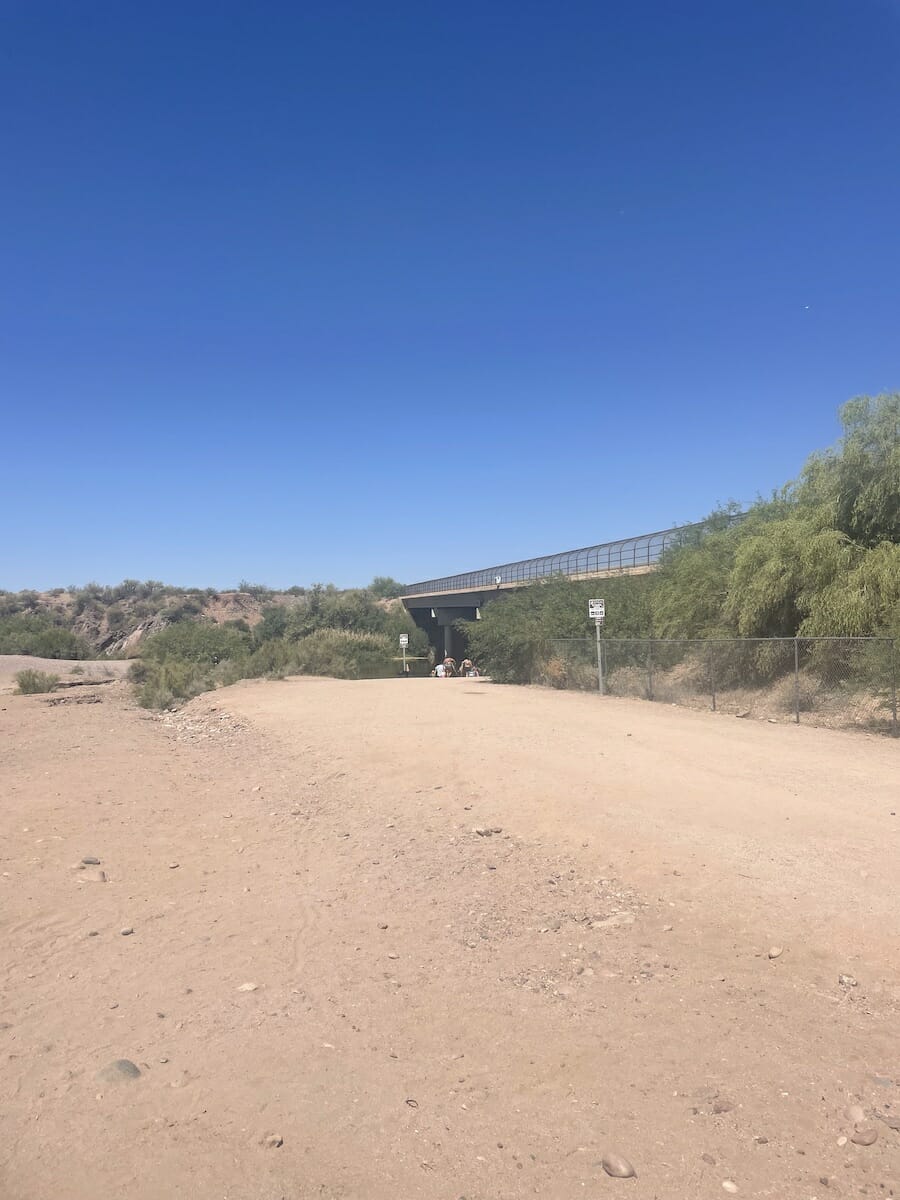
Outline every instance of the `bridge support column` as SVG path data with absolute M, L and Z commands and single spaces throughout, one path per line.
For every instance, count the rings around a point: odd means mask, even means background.
M 447 624 L 443 626 L 444 642 L 444 657 L 451 656 L 452 654 L 453 638 L 453 629 L 451 625 Z

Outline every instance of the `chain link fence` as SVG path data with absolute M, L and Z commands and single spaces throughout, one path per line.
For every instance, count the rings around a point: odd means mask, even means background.
M 745 717 L 870 731 L 898 735 L 897 686 L 900 651 L 890 638 L 686 639 L 602 639 L 602 684 L 605 693 L 707 709 Z M 598 690 L 600 686 L 596 640 L 589 638 L 552 640 L 538 682 L 555 687 Z

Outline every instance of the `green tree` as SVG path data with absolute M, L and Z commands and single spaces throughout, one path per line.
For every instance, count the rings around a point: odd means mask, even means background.
M 389 576 L 376 576 L 372 581 L 367 589 L 375 598 L 390 599 L 396 598 L 402 595 L 404 590 L 404 585 Z
M 830 524 L 860 545 L 871 548 L 884 541 L 893 542 L 900 538 L 900 392 L 873 397 L 858 397 L 845 404 L 839 412 L 844 434 L 835 448 L 812 456 L 805 465 L 797 491 L 798 500 L 803 507 L 823 510 Z

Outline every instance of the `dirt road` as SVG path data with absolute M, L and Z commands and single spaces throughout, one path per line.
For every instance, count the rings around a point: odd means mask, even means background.
M 642 1200 L 725 1196 L 797 1198 L 900 1195 L 900 909 L 897 905 L 900 745 L 871 737 L 765 724 L 598 697 L 427 679 L 350 683 L 310 679 L 236 685 L 159 719 L 133 707 L 121 683 L 46 697 L 0 696 L 2 999 L 0 1003 L 0 1196 L 5 1200 L 173 1200 L 358 1200 L 632 1197 Z M 610 1178 L 600 1161 L 610 1151 L 631 1160 L 637 1178 Z M 855 1124 L 847 1106 L 860 1105 L 874 1144 L 854 1144 Z M 141 1075 L 106 1079 L 102 1072 L 116 1059 L 133 1061 Z

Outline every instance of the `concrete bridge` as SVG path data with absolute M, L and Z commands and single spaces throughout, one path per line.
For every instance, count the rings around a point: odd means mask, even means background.
M 435 647 L 459 657 L 459 636 L 453 628 L 455 621 L 479 619 L 481 609 L 506 591 L 540 580 L 560 575 L 573 579 L 602 579 L 607 577 L 643 573 L 653 570 L 667 550 L 701 536 L 711 528 L 706 521 L 612 542 L 438 578 L 407 585 L 401 599 L 418 626 L 424 630 Z

